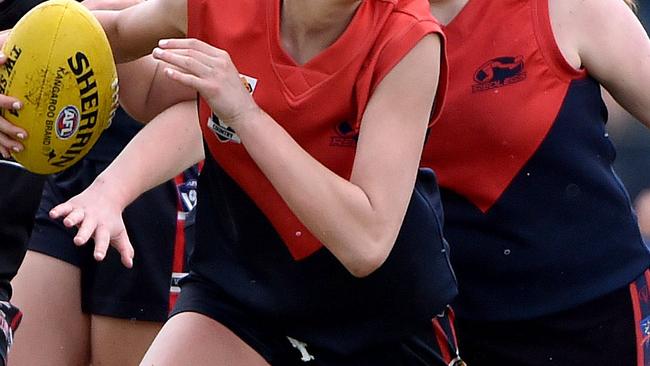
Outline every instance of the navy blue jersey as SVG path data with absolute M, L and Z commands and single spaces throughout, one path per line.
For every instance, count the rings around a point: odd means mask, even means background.
M 190 260 L 191 277 L 206 279 L 231 302 L 239 304 L 243 310 L 273 324 L 291 337 L 329 349 L 350 351 L 362 346 L 398 338 L 408 333 L 440 312 L 456 293 L 455 280 L 448 261 L 448 247 L 441 234 L 442 211 L 434 175 L 429 169 L 421 171 L 399 237 L 388 259 L 377 271 L 365 278 L 354 278 L 324 246 L 306 259 L 296 260 L 263 213 L 232 179 L 208 156 L 199 181 L 199 195 L 196 219 L 196 244 Z
M 452 262 L 459 278 L 460 292 L 455 307 L 459 317 L 486 320 L 524 319 L 544 315 L 584 303 L 626 286 L 650 266 L 650 255 L 641 238 L 635 216 L 625 189 L 612 169 L 615 151 L 605 128 L 607 115 L 598 83 L 584 70 L 575 70 L 566 62 L 554 40 L 548 13 L 548 0 L 521 0 L 487 1 L 471 0 L 447 28 L 450 75 L 447 103 L 441 116 L 433 127 L 425 151 L 424 163 L 438 173 L 446 215 L 445 233 L 452 248 Z M 470 37 L 467 29 L 486 37 Z
M 205 280 L 230 303 L 239 304 L 245 313 L 258 317 L 292 338 L 342 353 L 404 337 L 442 311 L 456 293 L 455 279 L 450 267 L 446 242 L 442 239 L 440 198 L 435 178 L 430 170 L 421 172 L 397 241 L 384 264 L 366 278 L 354 278 L 297 218 L 246 151 L 235 131 L 222 123 L 205 101 L 200 101 L 199 113 L 207 158 L 200 180 L 196 222 L 196 248 L 190 260 L 191 277 Z M 190 35 L 228 51 L 242 78 L 242 82 L 262 109 L 271 116 L 312 156 L 343 179 L 349 179 L 356 150 L 356 139 L 365 108 L 375 87 L 419 40 L 431 33 L 442 35 L 425 2 L 414 0 L 362 1 L 348 27 L 337 42 L 304 65 L 297 64 L 287 56 L 278 37 L 282 2 L 278 0 L 214 1 L 194 0 L 189 7 L 188 26 Z M 446 80 L 444 57 L 441 68 L 441 86 Z M 445 89 L 441 87 L 436 101 L 441 102 Z

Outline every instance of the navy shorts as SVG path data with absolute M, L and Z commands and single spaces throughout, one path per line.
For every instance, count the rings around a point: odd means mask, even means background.
M 457 318 L 458 337 L 463 350 L 463 356 L 470 365 L 494 365 L 549 366 L 553 365 L 564 366 L 650 366 L 650 271 L 647 270 L 631 284 L 585 304 L 557 313 L 533 319 L 512 321 L 477 321 Z
M 77 266 L 81 269 L 82 301 L 82 310 L 86 313 L 122 318 L 161 322 L 167 319 L 170 306 L 170 290 L 177 217 L 177 195 L 175 185 L 171 182 L 157 187 L 141 196 L 124 211 L 123 217 L 132 244 L 135 250 L 134 265 L 132 269 L 127 269 L 121 264 L 119 254 L 111 248 L 103 262 L 96 262 L 92 255 L 94 245 L 92 241 L 81 247 L 76 247 L 72 240 L 77 230 L 64 227 L 60 220 L 51 220 L 48 215 L 50 209 L 85 189 L 108 163 L 85 159 L 72 168 L 46 181 L 41 202 L 36 217 L 33 233 L 28 245 L 29 250 L 39 252 Z
M 172 316 L 184 312 L 193 312 L 208 316 L 228 328 L 263 357 L 270 365 L 289 366 L 297 365 L 308 366 L 391 366 L 464 365 L 459 361 L 453 326 L 453 314 L 450 309 L 432 320 L 423 323 L 421 328 L 409 337 L 393 343 L 381 344 L 349 354 L 338 354 L 331 350 L 325 350 L 314 344 L 306 344 L 281 332 L 281 327 L 271 321 L 249 313 L 223 293 L 195 274 L 191 274 L 182 281 L 182 292 L 172 312 Z

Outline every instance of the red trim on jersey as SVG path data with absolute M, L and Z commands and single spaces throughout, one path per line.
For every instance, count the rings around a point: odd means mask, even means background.
M 184 172 L 174 177 L 174 182 L 176 187 L 177 199 L 177 206 L 176 225 L 175 236 L 172 259 L 172 273 L 182 273 L 184 270 L 186 241 L 185 240 L 185 220 L 180 216 L 184 211 L 178 187 L 182 186 L 185 182 Z M 174 293 L 170 291 L 169 298 L 169 311 L 172 310 L 178 297 L 178 293 Z
M 643 347 L 643 335 L 640 328 L 641 316 L 640 301 L 638 295 L 638 290 L 635 282 L 630 285 L 630 290 L 633 307 L 634 317 L 634 325 L 636 338 L 637 363 L 639 366 L 643 365 L 644 356 Z
M 19 310 L 14 316 L 11 321 L 10 326 L 10 328 L 14 331 L 17 329 L 22 319 L 23 315 L 23 313 Z
M 441 324 L 440 323 L 438 318 L 433 318 L 432 323 L 437 343 L 440 350 L 441 356 L 446 363 L 450 363 L 452 359 L 451 349 L 449 349 L 450 345 L 449 340 Z
M 554 35 L 550 18 L 549 7 L 549 0 L 531 0 L 531 6 L 533 15 L 533 19 L 535 27 L 535 35 L 540 46 L 540 50 L 544 55 L 550 68 L 554 70 L 557 77 L 568 82 L 572 80 L 587 77 L 586 69 L 576 70 L 566 59 L 558 45 Z
M 179 198 L 178 196 L 177 209 L 176 232 L 175 237 L 174 252 L 173 256 L 172 269 L 173 272 L 183 272 L 185 259 L 185 220 L 180 218 L 180 216 L 184 211 L 180 196 Z M 185 183 L 184 174 L 180 174 L 174 178 L 176 186 L 179 187 Z

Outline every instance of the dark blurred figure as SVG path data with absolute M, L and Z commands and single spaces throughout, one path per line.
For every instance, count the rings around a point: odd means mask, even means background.
M 0 158 L 0 365 L 4 366 L 6 362 L 7 351 L 12 342 L 13 334 L 19 323 L 22 315 L 18 309 L 9 303 L 12 292 L 10 282 L 16 274 L 26 252 L 26 244 L 32 229 L 34 215 L 40 201 L 41 194 L 44 178 L 27 172 L 17 164 Z M 0 0 L 0 29 L 9 29 L 32 7 L 41 2 L 41 0 Z

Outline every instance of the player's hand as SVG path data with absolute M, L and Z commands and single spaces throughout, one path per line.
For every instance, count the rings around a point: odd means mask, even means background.
M 15 126 L 0 116 L 0 154 L 5 158 L 10 158 L 10 152 L 21 152 L 24 148 L 20 141 L 25 139 L 28 135 L 24 129 Z M 11 110 L 20 110 L 23 106 L 22 102 L 16 98 L 0 94 L 0 109 Z M 7 56 L 0 52 L 0 68 L 7 60 Z M 1 48 L 6 38 L 0 35 L 0 48 Z
M 73 240 L 76 245 L 83 245 L 92 237 L 95 243 L 94 258 L 99 261 L 105 259 L 109 244 L 119 251 L 123 265 L 130 269 L 133 265 L 134 250 L 131 244 L 121 215 L 123 208 L 116 204 L 110 195 L 98 188 L 94 183 L 83 192 L 67 201 L 53 208 L 50 212 L 50 217 L 54 219 L 63 219 L 63 224 L 67 227 L 78 227 L 78 231 Z
M 159 46 L 153 52 L 153 57 L 171 65 L 163 70 L 167 76 L 176 81 L 199 92 L 222 122 L 236 130 L 238 125 L 247 121 L 254 115 L 260 113 L 260 109 L 245 86 L 239 73 L 226 51 L 219 49 L 197 39 L 167 39 L 160 41 Z

